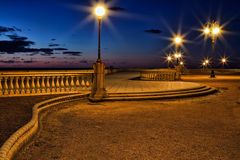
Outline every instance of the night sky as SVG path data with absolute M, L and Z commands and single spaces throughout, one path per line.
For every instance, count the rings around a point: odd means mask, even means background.
M 239 8 L 240 4 L 237 0 L 111 0 L 105 1 L 109 6 L 109 14 L 104 20 L 102 38 L 102 52 L 104 61 L 108 66 L 121 67 L 166 67 L 164 56 L 173 50 L 169 47 L 171 35 L 178 33 L 185 35 L 186 42 L 183 47 L 185 63 L 187 67 L 200 67 L 201 60 L 206 57 L 211 57 L 212 53 L 211 44 L 210 40 L 205 41 L 201 34 L 200 30 L 205 23 L 210 20 L 219 20 L 224 27 L 223 39 L 218 39 L 214 50 L 216 62 L 218 57 L 225 56 L 229 57 L 229 62 L 228 67 L 235 68 L 240 67 L 240 33 L 240 12 Z M 97 30 L 96 19 L 92 18 L 90 9 L 97 2 L 89 0 L 28 0 L 26 1 L 18 0 L 1 1 L 0 20 L 0 68 L 82 68 L 91 67 L 94 62 L 97 58 Z

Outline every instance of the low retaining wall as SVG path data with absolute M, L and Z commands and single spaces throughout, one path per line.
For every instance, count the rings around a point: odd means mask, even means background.
M 41 102 L 35 105 L 34 106 L 32 112 L 32 119 L 27 124 L 22 127 L 9 137 L 9 139 L 4 143 L 0 149 L 0 160 L 11 160 L 14 156 L 21 148 L 24 145 L 35 135 L 39 127 L 39 125 L 40 113 L 43 111 L 59 104 L 72 101 L 82 98 L 87 95 L 81 94 L 74 94 L 76 95 L 71 95 L 59 97 Z

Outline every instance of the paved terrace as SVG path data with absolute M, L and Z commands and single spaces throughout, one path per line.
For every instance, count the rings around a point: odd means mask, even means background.
M 172 81 L 168 82 L 164 81 L 146 81 L 134 80 L 130 80 L 139 77 L 139 72 L 122 72 L 120 73 L 119 73 L 107 76 L 106 81 L 106 87 L 108 92 L 111 93 L 119 93 L 146 92 L 168 91 L 193 88 L 197 87 L 202 85 L 198 83 L 187 82 L 177 81 Z

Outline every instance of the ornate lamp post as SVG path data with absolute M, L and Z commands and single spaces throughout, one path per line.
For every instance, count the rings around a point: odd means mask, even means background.
M 224 68 L 225 68 L 225 64 L 226 65 L 228 60 L 226 60 L 228 59 L 224 57 L 222 58 L 221 59 L 221 63 L 223 67 Z
M 170 68 L 170 63 L 172 62 L 172 58 L 169 54 L 166 58 L 168 64 L 168 68 Z
M 211 22 L 210 22 L 206 24 L 203 30 L 203 34 L 206 36 L 211 38 L 212 42 L 212 48 L 214 51 L 215 44 L 217 39 L 222 32 L 222 29 L 219 23 L 215 21 Z M 215 78 L 215 73 L 213 67 L 214 69 L 214 64 L 213 65 L 212 63 L 212 68 L 210 76 L 211 78 Z M 214 63 L 214 59 L 213 58 L 213 63 Z
M 175 56 L 177 67 L 179 65 L 179 61 L 182 57 L 182 54 L 180 52 L 176 52 L 174 55 L 174 58 Z
M 103 98 L 107 96 L 107 92 L 105 88 L 105 65 L 102 61 L 101 56 L 101 30 L 102 20 L 106 13 L 106 11 L 105 7 L 99 5 L 99 6 L 96 7 L 94 11 L 95 11 L 95 15 L 97 16 L 98 22 L 98 58 L 96 62 L 93 66 L 94 70 L 94 80 L 92 90 L 90 97 L 90 100 L 95 101 L 99 101 L 103 99 Z

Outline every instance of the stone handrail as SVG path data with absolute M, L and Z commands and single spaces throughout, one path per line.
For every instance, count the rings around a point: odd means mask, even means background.
M 0 96 L 15 96 L 42 95 L 52 94 L 75 93 L 79 93 L 83 91 L 90 90 L 93 80 L 93 73 L 89 71 L 90 72 L 67 72 L 69 71 L 61 72 L 48 72 L 40 71 L 38 72 L 6 72 L 0 73 Z
M 176 72 L 178 71 L 174 69 L 154 69 L 152 70 L 144 70 L 140 72 L 140 79 L 143 80 L 147 80 L 164 81 L 173 81 L 180 80 L 181 76 L 180 78 L 180 73 Z

